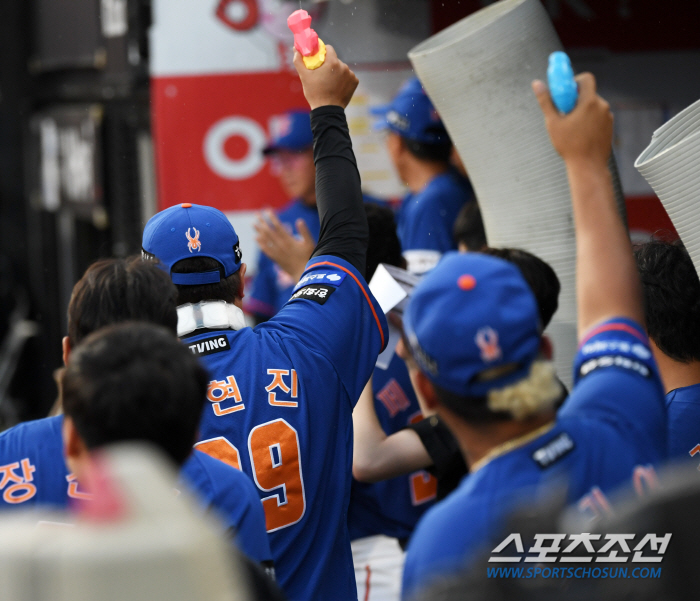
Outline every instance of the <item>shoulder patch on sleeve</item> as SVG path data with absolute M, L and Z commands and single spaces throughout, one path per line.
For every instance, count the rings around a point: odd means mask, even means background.
M 646 378 L 650 378 L 652 373 L 648 366 L 642 362 L 622 355 L 602 355 L 582 362 L 578 375 L 581 379 L 599 369 L 611 367 L 615 367 L 622 368 L 640 375 Z
M 570 453 L 575 447 L 574 442 L 567 432 L 563 432 L 549 442 L 532 453 L 532 458 L 540 467 L 544 469 L 549 467 Z
M 309 284 L 325 284 L 336 287 L 340 286 L 347 274 L 338 270 L 329 269 L 327 270 L 318 270 L 307 273 L 303 276 L 295 287 L 295 291 Z
M 219 335 L 200 340 L 187 345 L 193 354 L 197 356 L 204 356 L 230 350 L 230 344 L 226 335 Z
M 321 305 L 325 304 L 330 296 L 334 293 L 337 288 L 323 284 L 310 284 L 299 289 L 294 292 L 289 302 L 296 300 L 303 299 L 310 300 Z

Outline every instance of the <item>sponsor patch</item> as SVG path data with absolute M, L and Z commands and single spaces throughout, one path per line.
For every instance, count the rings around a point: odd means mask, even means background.
M 309 284 L 328 284 L 337 287 L 343 282 L 347 274 L 341 271 L 332 270 L 330 271 L 314 271 L 303 276 L 298 283 L 295 289 L 297 290 Z
M 633 354 L 640 359 L 647 360 L 651 357 L 651 351 L 643 345 L 639 343 L 631 343 L 627 341 L 619 340 L 595 340 L 584 345 L 581 349 L 582 354 L 587 355 L 606 353 L 614 353 L 618 352 L 628 354 Z
M 290 302 L 299 299 L 305 299 L 313 301 L 321 305 L 325 304 L 328 299 L 335 291 L 334 287 L 321 284 L 311 284 L 297 290 L 291 297 Z
M 585 361 L 579 369 L 579 377 L 584 377 L 598 369 L 612 367 L 616 367 L 629 370 L 647 378 L 651 377 L 651 371 L 646 365 L 641 362 L 628 357 L 617 355 L 605 355 Z
M 549 467 L 570 453 L 575 447 L 574 442 L 566 432 L 563 432 L 545 445 L 533 452 L 532 457 L 535 462 L 543 469 Z
M 230 345 L 227 336 L 223 335 L 220 335 L 200 340 L 187 345 L 191 352 L 197 356 L 204 356 L 230 350 Z

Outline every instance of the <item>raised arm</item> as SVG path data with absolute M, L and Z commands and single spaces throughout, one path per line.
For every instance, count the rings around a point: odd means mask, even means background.
M 410 473 L 431 466 L 432 460 L 416 432 L 410 429 L 405 429 L 388 436 L 382 428 L 375 410 L 371 377 L 353 410 L 354 441 L 353 464 L 353 475 L 359 481 L 374 482 Z
M 613 118 L 607 102 L 597 95 L 595 79 L 590 73 L 578 75 L 579 100 L 572 112 L 566 115 L 559 113 L 553 105 L 546 86 L 540 81 L 533 82 L 533 88 L 545 117 L 545 121 L 553 146 L 565 161 L 571 193 L 575 226 L 577 255 L 576 275 L 579 339 L 593 325 L 613 317 L 628 317 L 640 324 L 644 323 L 640 284 L 629 238 L 616 206 L 611 177 L 607 165 L 611 152 Z
M 317 70 L 308 70 L 304 65 L 300 54 L 295 52 L 294 64 L 299 74 L 307 100 L 311 108 L 311 125 L 314 137 L 314 159 L 316 167 L 316 194 L 321 226 L 318 244 L 312 256 L 333 255 L 346 260 L 364 276 L 367 244 L 369 234 L 363 204 L 359 173 L 357 169 L 344 110 L 352 97 L 358 83 L 357 76 L 338 58 L 332 46 L 326 46 L 327 52 L 325 63 Z

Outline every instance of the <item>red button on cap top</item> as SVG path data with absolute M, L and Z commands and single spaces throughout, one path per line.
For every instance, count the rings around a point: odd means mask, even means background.
M 466 291 L 471 290 L 476 286 L 476 280 L 473 275 L 466 274 L 458 277 L 457 283 L 459 288 Z
M 181 206 L 183 208 L 190 208 L 192 207 L 191 203 L 182 203 Z

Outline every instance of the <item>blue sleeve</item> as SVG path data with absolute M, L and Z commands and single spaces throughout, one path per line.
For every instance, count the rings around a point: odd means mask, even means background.
M 235 472 L 240 475 L 239 479 L 239 489 L 236 494 L 233 486 L 227 491 L 230 501 L 240 503 L 243 509 L 237 527 L 236 542 L 241 550 L 249 557 L 261 563 L 272 561 L 272 556 L 266 527 L 264 510 L 258 494 L 252 481 L 243 473 L 231 468 Z
M 455 248 L 450 224 L 446 223 L 446 216 L 442 214 L 447 211 L 442 207 L 439 198 L 432 197 L 419 200 L 417 205 L 410 210 L 410 218 L 403 224 L 401 240 L 403 252 L 414 250 L 430 250 L 437 251 L 443 254 Z
M 408 547 L 404 567 L 401 597 L 402 601 L 410 601 L 417 592 L 429 586 L 438 578 L 463 571 L 469 560 L 477 551 L 481 551 L 489 537 L 492 518 L 489 511 L 484 512 L 480 511 L 479 504 L 470 499 L 461 498 L 453 494 L 435 506 L 424 515 L 413 534 Z
M 245 308 L 248 313 L 269 317 L 273 316 L 276 311 L 277 293 L 276 280 L 276 276 L 273 263 L 264 253 L 260 252 L 258 263 L 258 271 L 253 281 L 251 291 L 247 296 Z
M 284 333 L 295 338 L 310 351 L 315 352 L 326 358 L 332 364 L 354 405 L 374 368 L 378 354 L 385 347 L 388 336 L 388 329 L 385 316 L 363 278 L 351 264 L 335 256 L 324 255 L 312 257 L 290 300 L 273 319 L 259 327 L 284 328 Z
M 222 521 L 227 531 L 235 533 L 235 541 L 240 550 L 252 559 L 259 562 L 268 561 L 272 559 L 265 523 L 264 511 L 254 484 L 244 473 L 200 451 L 195 450 L 183 467 L 181 475 L 191 487 L 198 493 L 208 509 L 213 509 Z
M 68 471 L 64 459 L 62 433 L 63 415 L 18 424 L 0 434 L 0 509 L 11 508 L 23 508 L 34 505 L 46 508 L 65 509 L 69 502 L 70 486 L 68 480 Z
M 615 318 L 597 325 L 584 336 L 574 362 L 574 390 L 558 413 L 563 417 L 591 417 L 604 420 L 619 429 L 636 432 L 638 437 L 651 449 L 658 451 L 660 459 L 666 457 L 666 414 L 662 382 L 644 330 L 631 319 Z
M 700 403 L 696 400 L 682 400 L 676 395 L 676 391 L 672 391 L 667 397 L 668 433 L 668 455 L 670 459 L 689 459 L 691 451 L 700 443 Z

